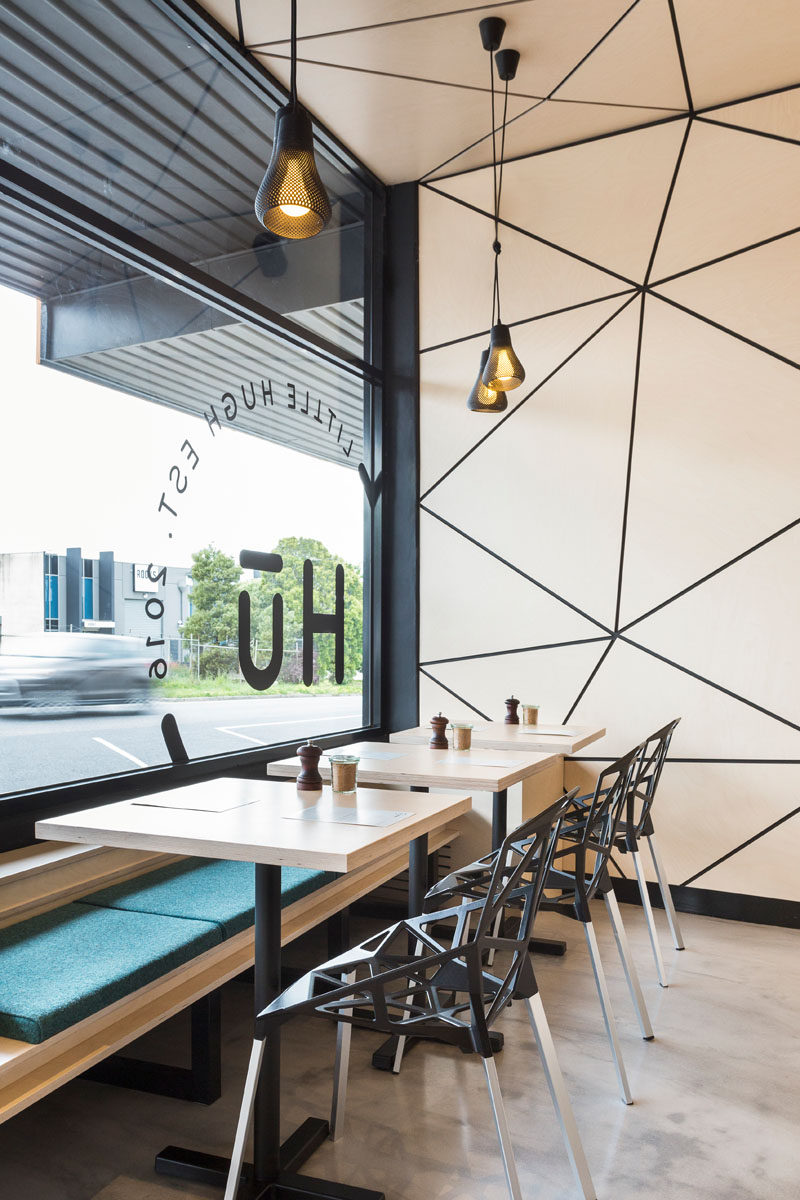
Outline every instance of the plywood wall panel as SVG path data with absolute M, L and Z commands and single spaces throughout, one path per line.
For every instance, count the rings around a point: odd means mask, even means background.
M 467 397 L 477 377 L 481 352 L 489 343 L 485 337 L 427 352 L 419 356 L 423 400 L 421 406 L 421 491 L 423 496 L 459 459 L 487 433 L 502 422 L 502 417 L 491 413 L 472 414 L 474 420 L 464 421 Z M 509 412 L 562 365 L 565 360 L 606 321 L 613 317 L 624 302 L 623 297 L 513 326 L 513 343 L 526 368 L 525 383 L 509 395 Z M 508 498 L 513 507 L 523 503 L 522 495 L 516 494 Z M 535 487 L 546 486 L 552 481 L 539 479 Z M 536 406 L 541 402 L 533 397 L 525 405 Z
M 800 378 L 798 371 L 666 304 L 647 299 L 632 466 L 621 611 L 623 626 L 800 516 L 796 447 L 800 438 Z
M 491 327 L 491 289 L 494 265 L 494 228 L 491 216 L 472 211 L 426 187 L 420 191 L 420 327 L 425 333 L 422 350 Z M 625 285 L 612 276 L 512 229 L 501 230 L 501 265 L 503 288 L 503 306 L 506 320 L 513 322 L 619 292 Z M 479 207 L 491 208 L 491 181 L 485 176 L 487 188 Z
M 800 187 L 800 146 L 697 121 L 693 124 L 655 259 L 652 280 L 657 281 L 797 227 L 798 211 L 795 197 Z
M 421 614 L 420 657 L 424 664 L 430 659 L 489 652 L 562 641 L 598 638 L 603 632 L 574 611 L 423 511 L 420 520 L 420 570 L 428 582 L 429 599 Z
M 623 641 L 617 641 L 578 705 L 572 719 L 579 724 L 603 724 L 608 729 L 602 754 L 621 755 L 678 715 L 682 718 L 670 745 L 673 756 L 703 759 L 800 759 L 800 733 L 711 685 L 717 681 L 705 682 Z M 691 662 L 675 659 L 680 665 L 692 670 Z
M 747 895 L 765 895 L 791 901 L 796 899 L 797 883 L 796 865 L 800 854 L 800 814 L 796 813 L 791 820 L 782 824 L 702 876 L 694 886 L 702 886 L 725 892 L 741 893 L 743 888 L 747 888 Z
M 709 114 L 714 120 L 800 141 L 800 87 L 736 105 L 727 105 L 723 108 Z
M 588 59 L 556 92 L 557 97 L 594 102 L 685 109 L 687 104 L 680 64 L 667 0 L 639 0 Z
M 800 233 L 778 240 L 660 285 L 658 292 L 762 346 L 800 365 Z
M 698 107 L 721 103 L 738 96 L 753 95 L 797 82 L 797 65 L 800 60 L 800 25 L 796 0 L 691 0 L 675 0 L 675 10 L 694 103 Z
M 644 277 L 685 129 L 685 121 L 678 121 L 510 163 L 505 172 L 503 215 L 510 223 L 533 231 L 558 245 L 583 255 L 593 263 L 637 281 Z M 438 183 L 447 193 L 477 205 L 485 204 L 487 173 L 477 172 Z
M 426 505 L 605 625 L 613 621 L 616 601 L 619 552 L 638 325 L 638 302 L 632 302 L 603 329 L 426 498 Z M 520 355 L 534 364 L 535 346 L 520 341 Z M 586 335 L 581 330 L 572 341 L 575 349 Z M 568 315 L 577 320 L 588 309 Z M 596 312 L 597 329 L 603 316 Z M 593 309 L 609 308 L 610 301 Z

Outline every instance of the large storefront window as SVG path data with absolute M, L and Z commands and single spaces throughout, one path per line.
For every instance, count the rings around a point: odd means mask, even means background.
M 163 712 L 174 711 L 191 759 L 210 758 L 368 726 L 374 721 L 371 643 L 373 522 L 364 483 L 376 475 L 373 417 L 380 378 L 371 354 L 373 194 L 335 155 L 319 157 L 335 211 L 331 227 L 310 243 L 280 243 L 258 229 L 251 199 L 269 152 L 270 100 L 250 79 L 236 77 L 206 48 L 191 43 L 159 4 L 46 6 L 36 1 L 0 17 L 15 28 L 6 48 L 13 85 L 0 99 L 9 135 L 4 145 L 6 202 L 0 209 L 0 342 L 7 385 L 3 403 L 4 467 L 0 482 L 0 796 L 160 765 L 168 760 L 159 726 Z M 37 25 L 48 13 L 50 53 L 34 70 Z M 87 206 L 98 215 L 95 238 Z

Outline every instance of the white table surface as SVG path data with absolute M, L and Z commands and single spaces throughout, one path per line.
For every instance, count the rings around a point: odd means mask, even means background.
M 359 788 L 355 796 L 332 796 L 329 787 L 319 792 L 298 792 L 293 785 L 272 780 L 217 778 L 211 780 L 40 821 L 36 825 L 37 838 L 280 865 L 344 872 L 362 866 L 459 817 L 471 808 L 470 795 L 431 794 Z M 412 814 L 389 827 L 291 819 L 288 814 L 313 805 L 356 808 L 367 815 L 376 809 L 402 811 Z M 218 812 L 192 808 L 158 807 L 167 796 L 170 803 L 207 805 L 226 804 L 237 805 Z
M 426 746 L 379 742 L 357 742 L 335 748 L 331 753 L 351 754 L 359 756 L 358 773 L 359 784 L 394 783 L 401 785 L 448 788 L 466 788 L 491 792 L 501 791 L 553 765 L 562 757 L 555 753 L 534 752 L 522 746 L 513 753 L 477 748 L 467 751 L 433 750 Z M 301 759 L 294 757 L 268 763 L 267 776 L 274 778 L 295 778 L 302 768 Z M 330 767 L 324 754 L 318 766 L 323 779 L 330 780 Z
M 490 722 L 476 716 L 473 720 L 467 715 L 462 722 L 473 723 L 472 745 L 477 748 L 506 750 L 510 751 L 560 753 L 566 755 L 572 754 L 605 736 L 606 730 L 602 727 L 570 725 L 560 726 L 542 722 L 544 733 L 537 726 L 507 725 L 503 722 Z M 390 735 L 390 742 L 405 744 L 427 744 L 432 736 L 432 730 L 430 724 L 395 732 Z M 447 729 L 448 740 L 452 746 L 452 729 Z M 463 718 L 453 718 L 459 721 Z

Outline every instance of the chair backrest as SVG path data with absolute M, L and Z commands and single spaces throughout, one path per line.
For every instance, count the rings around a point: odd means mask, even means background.
M 605 877 L 618 828 L 627 802 L 638 777 L 643 748 L 641 744 L 605 768 L 598 776 L 592 798 L 583 808 L 569 810 L 564 821 L 564 834 L 569 842 L 568 846 L 556 852 L 554 866 L 557 871 L 564 870 L 560 862 L 565 857 L 575 855 L 574 872 L 570 870 L 568 875 L 576 890 L 576 899 L 585 906 L 593 897 Z
M 176 719 L 172 713 L 166 713 L 163 717 L 161 723 L 161 730 L 171 761 L 174 765 L 185 764 L 190 761 L 177 725 Z
M 628 817 L 629 832 L 634 838 L 652 832 L 650 821 L 650 813 L 666 759 L 674 731 L 681 718 L 676 718 L 647 738 L 643 744 L 643 751 L 640 767 L 631 793 Z M 642 804 L 637 818 L 635 814 L 636 799 Z
M 478 917 L 473 937 L 482 958 L 484 951 L 510 952 L 511 956 L 501 975 L 496 976 L 497 987 L 484 1013 L 488 1027 L 515 995 L 535 994 L 536 987 L 530 963 L 529 945 L 532 928 L 552 862 L 564 814 L 577 788 L 545 811 L 525 822 L 507 836 L 493 857 L 494 861 L 486 876 L 485 893 L 481 907 L 474 914 Z M 511 905 L 519 916 L 512 932 L 503 928 L 503 918 Z

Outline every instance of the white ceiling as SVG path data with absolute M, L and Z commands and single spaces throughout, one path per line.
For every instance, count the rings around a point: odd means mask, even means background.
M 800 5 L 797 0 L 634 0 L 514 0 L 490 5 L 438 0 L 298 0 L 299 55 L 298 90 L 308 108 L 386 183 L 437 177 L 484 165 L 490 160 L 489 63 L 479 39 L 478 21 L 496 13 L 508 22 L 503 46 L 520 50 L 522 58 L 509 103 L 508 156 L 518 156 L 649 123 L 682 112 L 727 103 L 796 83 L 800 52 Z M 205 8 L 236 38 L 242 30 L 244 44 L 283 84 L 288 82 L 289 0 L 239 0 L 214 0 L 204 0 Z

